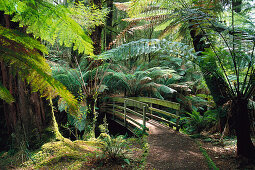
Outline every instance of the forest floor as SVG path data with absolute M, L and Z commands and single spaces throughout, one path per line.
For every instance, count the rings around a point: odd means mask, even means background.
M 236 159 L 235 155 L 235 143 L 233 139 L 229 140 L 228 146 L 224 146 L 217 144 L 212 143 L 216 136 L 213 136 L 214 138 L 205 138 L 204 140 L 201 138 L 197 139 L 193 139 L 186 135 L 178 132 L 172 129 L 158 124 L 152 123 L 153 125 L 149 124 L 149 130 L 148 142 L 150 147 L 149 152 L 147 159 L 147 164 L 145 169 L 160 169 L 164 170 L 173 169 L 187 169 L 191 170 L 204 169 L 255 169 L 255 166 L 250 164 L 240 164 L 240 160 Z
M 23 170 L 30 169 L 88 169 L 117 170 L 121 169 L 126 170 L 126 169 L 165 170 L 173 169 L 174 170 L 182 170 L 186 169 L 190 170 L 225 169 L 255 169 L 255 166 L 250 164 L 244 160 L 237 159 L 235 156 L 236 139 L 232 138 L 228 138 L 224 139 L 224 145 L 219 145 L 218 140 L 220 136 L 218 135 L 213 135 L 203 134 L 194 139 L 187 135 L 170 128 L 154 122 L 148 121 L 147 126 L 150 130 L 148 136 L 143 138 L 129 138 L 125 140 L 128 147 L 127 154 L 124 158 L 118 157 L 121 159 L 109 159 L 109 155 L 104 152 L 101 141 L 79 141 L 81 140 L 74 141 L 66 140 L 65 142 L 61 141 L 53 141 L 45 144 L 38 150 L 28 155 L 30 155 L 27 161 L 23 160 L 27 156 L 27 152 L 19 153 L 14 156 L 9 155 L 7 152 L 1 155 L 0 156 L 0 169 L 19 169 Z M 122 143 L 112 143 L 109 148 L 122 148 Z

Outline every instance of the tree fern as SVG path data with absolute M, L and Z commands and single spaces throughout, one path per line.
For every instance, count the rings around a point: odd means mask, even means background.
M 119 71 L 110 70 L 109 69 L 107 73 L 104 80 L 105 84 L 107 85 L 109 89 L 112 89 L 121 91 L 125 90 L 128 96 L 152 96 L 163 99 L 162 95 L 160 94 L 172 94 L 176 92 L 176 91 L 167 86 L 166 86 L 162 84 L 156 83 L 156 78 L 167 75 L 159 67 L 157 68 L 153 68 L 146 70 L 134 70 L 134 72 L 126 72 L 124 71 L 128 69 L 122 69 L 122 71 L 118 70 Z M 120 66 L 123 67 L 125 66 Z
M 55 65 L 52 66 L 52 74 L 55 79 L 59 81 L 71 92 L 72 92 L 77 98 L 79 94 L 81 89 L 81 84 L 78 71 L 75 69 L 71 69 L 71 68 L 55 64 Z
M 28 34 L 32 33 L 35 38 L 39 38 L 43 40 L 47 41 L 54 45 L 57 39 L 59 43 L 68 47 L 72 47 L 73 45 L 74 50 L 77 50 L 81 53 L 85 53 L 89 55 L 93 55 L 93 48 L 91 39 L 85 33 L 81 26 L 70 17 L 71 13 L 67 8 L 62 5 L 55 5 L 47 1 L 40 0 L 36 1 L 30 0 L 21 1 L 17 0 L 10 0 L 6 1 L 2 0 L 0 2 L 0 10 L 6 12 L 4 14 L 13 15 L 12 21 L 19 22 L 20 27 L 26 27 L 26 31 Z

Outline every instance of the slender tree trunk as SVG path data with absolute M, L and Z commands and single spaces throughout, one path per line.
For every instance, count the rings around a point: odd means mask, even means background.
M 86 125 L 83 137 L 84 141 L 85 140 L 92 138 L 96 137 L 95 136 L 95 126 L 97 125 L 95 125 L 97 117 L 95 108 L 96 104 L 96 100 L 93 95 L 88 95 L 86 98 L 86 102 L 88 110 L 87 109 Z
M 235 130 L 237 138 L 237 155 L 252 159 L 255 159 L 255 148 L 251 140 L 250 131 L 250 122 L 248 112 L 248 100 L 245 100 L 240 98 L 236 98 L 232 101 L 231 106 L 231 124 L 232 126 Z
M 107 5 L 107 8 L 110 10 L 107 17 L 108 17 L 106 23 L 107 27 L 108 27 L 112 29 L 113 13 L 113 0 L 108 0 L 106 1 Z M 112 41 L 112 31 L 108 29 L 108 31 L 106 31 L 106 36 L 105 34 L 106 38 L 106 46 L 107 48 Z
M 96 26 L 91 35 L 91 38 L 93 42 L 94 49 L 93 51 L 95 55 L 97 55 L 101 53 L 101 41 L 102 37 L 101 39 L 102 35 L 101 37 L 102 29 L 104 27 L 100 26 Z M 94 0 L 92 1 L 94 5 L 95 5 L 100 9 L 102 8 L 102 4 L 101 0 Z

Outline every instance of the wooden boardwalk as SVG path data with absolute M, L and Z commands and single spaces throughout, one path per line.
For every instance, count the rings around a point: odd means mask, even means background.
M 117 122 L 125 126 L 132 131 L 135 129 L 141 128 L 148 133 L 149 153 L 147 160 L 147 164 L 145 169 L 154 170 L 152 169 L 173 170 L 177 169 L 182 170 L 204 170 L 209 169 L 205 159 L 200 151 L 198 146 L 194 140 L 187 136 L 167 126 L 161 124 L 157 121 L 162 119 L 156 116 L 157 119 L 150 119 L 156 117 L 149 117 L 147 112 L 146 117 L 142 116 L 145 115 L 144 113 L 139 116 L 138 111 L 131 111 L 126 108 L 127 102 L 124 107 L 117 107 L 120 109 L 118 112 L 116 106 L 110 105 L 112 109 L 108 110 L 108 113 L 113 114 L 111 117 Z M 144 105 L 140 103 L 136 104 L 132 103 L 143 110 Z M 161 111 L 161 113 L 165 113 L 171 116 L 172 114 L 165 111 Z M 122 108 L 126 114 L 125 116 L 121 111 Z M 175 104 L 174 108 L 178 108 Z M 120 102 L 123 102 L 122 98 Z M 158 110 L 157 108 L 152 110 Z M 127 115 L 127 110 L 129 112 Z M 178 116 L 173 115 L 174 117 Z M 168 122 L 167 120 L 164 122 Z M 145 129 L 144 124 L 146 127 Z M 125 119 L 125 121 L 122 120 Z

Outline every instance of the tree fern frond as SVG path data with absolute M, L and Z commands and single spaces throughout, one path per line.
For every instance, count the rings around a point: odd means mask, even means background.
M 122 19 L 123 21 L 132 22 L 136 22 L 144 20 L 145 21 L 157 21 L 164 20 L 169 17 L 167 16 L 169 15 L 163 14 L 159 15 L 155 15 L 151 16 L 146 15 L 143 17 L 132 18 L 128 18 Z
M 142 40 L 135 41 L 125 44 L 122 45 L 117 48 L 114 48 L 103 53 L 96 57 L 104 59 L 111 59 L 114 61 L 124 61 L 132 58 L 136 56 L 146 54 L 153 53 L 161 51 L 163 51 L 169 54 L 178 55 L 188 59 L 192 59 L 196 58 L 196 53 L 194 53 L 194 49 L 187 45 L 183 43 L 167 41 L 163 39 L 164 40 L 154 39 L 140 39 Z
M 79 93 L 81 88 L 81 84 L 78 71 L 75 69 L 71 69 L 67 67 L 59 65 L 56 65 L 52 67 L 52 74 L 55 79 L 59 81 L 70 91 L 74 93 L 74 95 L 78 96 L 78 92 Z
M 130 8 L 131 4 L 130 2 L 126 2 L 122 3 L 115 2 L 114 5 L 115 5 L 117 9 L 124 11 L 126 11 Z
M 161 3 L 159 1 L 151 0 L 143 0 L 135 1 L 137 0 L 132 0 L 131 3 L 130 7 L 128 11 L 129 16 L 135 16 L 143 12 L 148 11 L 148 8 L 150 8 L 150 6 L 154 6 L 152 7 L 159 6 L 157 5 Z
M 66 89 L 62 84 L 54 79 L 51 75 L 51 70 L 44 57 L 39 54 L 36 49 L 31 50 L 26 48 L 22 44 L 18 43 L 13 40 L 10 40 L 0 35 L 0 59 L 4 61 L 5 63 L 9 63 L 10 66 L 16 70 L 21 77 L 27 80 L 27 81 L 31 86 L 33 91 L 38 91 L 44 96 L 49 97 L 53 97 L 57 95 L 61 96 L 68 104 L 73 112 L 77 109 L 77 102 L 72 94 L 68 91 Z M 27 36 L 25 39 L 29 39 Z
M 136 22 L 130 22 L 130 24 L 121 32 L 116 36 L 115 40 L 114 40 L 109 44 L 108 49 L 109 49 L 113 48 L 111 47 L 115 45 L 117 47 L 123 44 L 124 42 L 125 44 L 125 37 L 126 33 L 130 32 L 129 33 L 131 32 L 129 31 L 133 32 L 129 29 L 131 28 L 137 24 Z
M 132 31 L 139 30 L 143 30 L 151 28 L 154 28 L 152 27 L 156 24 L 154 23 L 150 23 L 152 24 L 145 24 L 141 26 L 137 26 L 130 29 Z
M 104 25 L 106 17 L 109 11 L 108 10 L 106 7 L 102 7 L 102 9 L 100 9 L 96 6 L 95 5 L 91 6 L 85 6 L 83 2 L 79 1 L 79 2 L 72 5 L 68 5 L 68 7 L 70 10 L 70 16 L 86 30 L 90 33 L 95 27 L 96 26 Z
M 8 89 L 1 84 L 3 83 L 0 83 L 0 99 L 1 99 L 8 103 L 9 104 L 15 101 L 14 97 L 12 95 Z
M 18 31 L 14 30 L 8 29 L 2 26 L 0 26 L 0 36 L 2 36 L 10 40 L 15 41 L 15 42 L 23 45 L 24 47 L 29 49 L 32 50 L 36 49 L 41 51 L 41 52 L 46 54 L 48 53 L 47 48 L 38 41 Z
M 61 5 L 55 5 L 43 0 L 37 1 L 26 0 L 22 1 L 16 0 L 10 0 L 6 1 L 0 0 L 0 10 L 10 15 L 14 15 L 12 21 L 15 22 L 19 22 L 20 26 L 21 27 L 25 26 L 28 34 L 32 33 L 35 38 L 39 38 L 43 40 L 47 41 L 54 45 L 57 39 L 59 43 L 64 45 L 68 47 L 72 47 L 80 53 L 85 53 L 89 55 L 93 55 L 93 49 L 92 42 L 89 36 L 85 34 L 85 33 L 81 26 L 70 17 L 71 13 L 65 6 Z
M 159 85 L 157 88 L 160 93 L 168 94 L 172 94 L 177 92 L 177 91 L 167 86 L 163 85 Z

